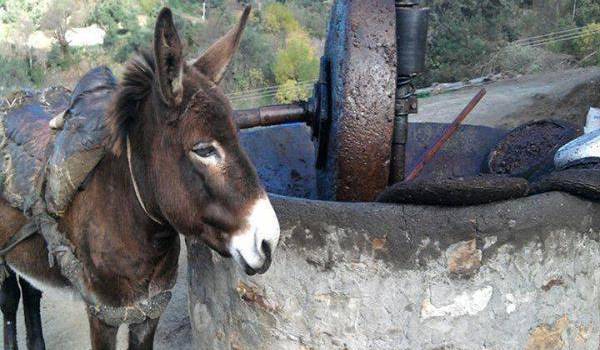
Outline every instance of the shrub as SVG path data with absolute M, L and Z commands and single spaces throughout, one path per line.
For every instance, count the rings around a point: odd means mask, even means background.
M 275 33 L 282 33 L 286 34 L 300 30 L 300 25 L 289 8 L 280 3 L 272 3 L 264 7 L 263 16 L 264 26 L 266 30 Z
M 498 53 L 496 64 L 495 71 L 516 73 L 519 74 L 526 74 L 539 72 L 542 67 L 540 59 L 544 52 L 542 49 L 538 48 L 526 47 L 515 45 L 509 45 Z
M 278 101 L 283 102 L 288 101 L 293 96 L 297 95 L 296 90 L 291 88 L 294 83 L 316 79 L 319 71 L 319 63 L 307 35 L 302 32 L 295 32 L 290 34 L 286 42 L 286 47 L 278 52 L 275 63 L 274 70 L 275 80 L 277 84 L 284 84 L 281 88 L 282 93 L 278 95 Z
M 310 90 L 298 84 L 298 82 L 292 79 L 289 79 L 280 86 L 277 92 L 276 97 L 277 102 L 282 103 L 289 103 L 308 99 L 310 95 Z
M 29 74 L 29 67 L 27 61 L 22 59 L 8 57 L 0 55 L 0 92 L 4 95 L 6 91 L 13 91 L 22 88 L 31 87 L 34 83 Z M 38 72 L 36 72 L 36 79 L 39 79 Z
M 589 61 L 584 63 L 591 64 L 600 64 L 600 23 L 594 23 L 587 25 L 583 31 L 586 34 L 575 41 L 575 49 L 580 59 L 585 58 L 589 55 L 595 53 L 595 59 Z
M 276 82 L 281 83 L 291 80 L 301 81 L 315 79 L 318 73 L 319 66 L 314 51 L 306 34 L 301 32 L 295 32 L 290 35 L 286 41 L 286 46 L 278 52 L 275 63 L 274 72 Z

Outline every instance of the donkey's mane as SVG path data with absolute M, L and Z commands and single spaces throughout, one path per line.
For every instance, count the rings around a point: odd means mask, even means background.
M 133 58 L 127 64 L 121 81 L 107 112 L 106 121 L 109 132 L 109 142 L 108 147 L 115 155 L 119 155 L 123 149 L 125 140 L 133 125 L 136 117 L 139 113 L 140 104 L 151 92 L 154 79 L 155 65 L 155 58 L 149 51 L 145 50 L 140 52 Z

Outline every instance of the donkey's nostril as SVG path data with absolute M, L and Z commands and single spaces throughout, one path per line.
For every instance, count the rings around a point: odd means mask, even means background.
M 271 258 L 272 250 L 270 246 L 267 242 L 268 241 L 262 241 L 260 248 L 265 257 L 265 259 L 262 267 L 258 269 L 255 269 L 256 273 L 262 274 L 266 272 L 269 268 L 271 264 Z
M 261 250 L 265 257 L 268 262 L 271 258 L 271 248 L 269 244 L 265 241 L 263 240 L 261 244 Z

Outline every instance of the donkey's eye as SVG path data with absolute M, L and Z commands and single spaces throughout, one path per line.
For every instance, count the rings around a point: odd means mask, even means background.
M 209 144 L 198 144 L 193 148 L 193 152 L 200 157 L 204 158 L 208 158 L 213 157 L 218 155 L 216 148 L 213 145 Z

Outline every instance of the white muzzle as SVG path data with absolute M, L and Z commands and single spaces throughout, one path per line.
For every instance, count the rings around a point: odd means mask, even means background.
M 234 259 L 244 270 L 247 274 L 252 275 L 266 272 L 271 264 L 272 256 L 278 244 L 280 233 L 279 223 L 273 208 L 266 194 L 259 198 L 253 206 L 248 217 L 245 227 L 232 235 L 228 248 L 230 253 Z

